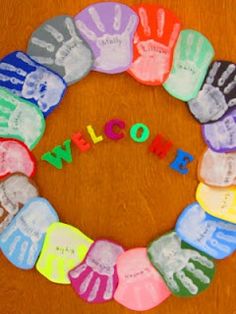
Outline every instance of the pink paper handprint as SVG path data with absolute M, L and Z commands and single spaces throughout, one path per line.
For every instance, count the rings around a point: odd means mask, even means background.
M 156 4 L 154 5 L 144 4 L 146 5 L 138 5 L 133 7 L 134 11 L 139 15 L 140 23 L 134 38 L 134 55 L 133 62 L 128 71 L 135 79 L 144 84 L 151 85 L 161 85 L 167 78 L 171 69 L 174 49 L 180 30 L 180 22 L 176 16 L 170 11 Z
M 118 279 L 116 267 L 116 263 L 118 258 L 124 251 L 122 247 L 110 241 L 106 240 L 97 240 L 90 248 L 88 252 L 84 261 L 68 273 L 72 285 L 77 294 L 83 299 L 91 303 L 100 303 L 108 301 L 112 299 L 116 288 L 118 284 Z
M 75 18 L 76 25 L 82 37 L 88 43 L 92 50 L 95 58 L 94 66 L 93 69 L 100 72 L 113 74 L 123 72 L 127 70 L 132 62 L 133 54 L 133 38 L 138 22 L 138 18 L 134 11 L 127 6 L 119 3 L 111 2 L 100 3 L 94 4 L 81 11 Z

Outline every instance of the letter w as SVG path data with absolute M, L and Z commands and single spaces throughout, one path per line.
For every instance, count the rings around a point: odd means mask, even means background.
M 63 143 L 64 148 L 60 145 L 55 147 L 51 152 L 48 152 L 43 155 L 42 154 L 41 160 L 47 161 L 49 163 L 53 166 L 58 169 L 62 169 L 63 166 L 62 163 L 63 160 L 67 162 L 67 163 L 71 163 L 72 161 L 71 144 L 71 140 L 69 139 Z

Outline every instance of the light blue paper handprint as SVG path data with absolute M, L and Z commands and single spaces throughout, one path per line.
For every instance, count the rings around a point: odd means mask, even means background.
M 56 212 L 46 199 L 37 197 L 32 199 L 27 203 L 25 205 L 0 236 L 0 247 L 3 253 L 8 260 L 17 267 L 23 269 L 29 269 L 33 268 L 40 253 L 46 232 L 49 226 L 54 222 L 58 222 L 58 217 Z
M 176 232 L 179 237 L 184 241 L 194 247 L 202 251 L 216 259 L 221 259 L 225 258 L 234 252 L 236 248 L 236 224 L 229 223 L 221 220 L 210 215 L 205 212 L 197 202 L 195 202 L 188 206 L 182 213 L 178 219 L 176 226 Z
M 66 83 L 59 75 L 42 65 L 36 62 L 23 52 L 15 51 L 4 57 L 0 63 L 0 87 L 4 88 L 18 96 L 28 100 L 37 105 L 43 113 L 45 117 L 57 107 L 61 100 L 66 89 Z

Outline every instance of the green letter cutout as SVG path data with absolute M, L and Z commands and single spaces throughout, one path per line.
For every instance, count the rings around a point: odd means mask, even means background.
M 53 152 L 48 152 L 43 155 L 42 154 L 41 160 L 42 160 L 46 161 L 58 169 L 62 169 L 62 160 L 66 161 L 67 163 L 71 163 L 72 161 L 71 144 L 71 140 L 69 139 L 65 141 L 63 145 L 64 145 L 65 149 L 61 146 L 60 145 L 55 147 L 52 151 Z

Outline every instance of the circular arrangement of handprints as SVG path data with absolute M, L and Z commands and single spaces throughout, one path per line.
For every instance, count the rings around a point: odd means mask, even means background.
M 74 19 L 68 15 L 61 15 L 48 20 L 33 32 L 28 43 L 27 52 L 15 51 L 2 58 L 0 65 L 0 178 L 4 179 L 0 183 L 0 249 L 7 259 L 18 268 L 27 270 L 36 267 L 37 271 L 50 281 L 60 284 L 70 284 L 82 299 L 90 303 L 102 303 L 113 299 L 131 310 L 143 311 L 157 306 L 172 294 L 183 297 L 196 295 L 206 289 L 212 282 L 215 271 L 215 259 L 224 259 L 236 250 L 236 191 L 235 187 L 236 153 L 236 116 L 234 108 L 236 104 L 236 65 L 228 61 L 212 61 L 215 52 L 208 39 L 197 31 L 188 29 L 182 30 L 180 20 L 169 10 L 157 4 L 148 5 L 139 4 L 131 8 L 121 3 L 101 2 L 89 6 L 77 14 Z M 62 100 L 68 86 L 83 79 L 91 70 L 111 74 L 127 72 L 140 83 L 153 86 L 162 85 L 170 95 L 185 102 L 194 118 L 202 124 L 202 134 L 207 147 L 200 159 L 198 169 L 199 184 L 196 191 L 196 202 L 187 206 L 179 217 L 173 230 L 155 239 L 145 248 L 124 249 L 121 245 L 107 239 L 92 240 L 75 227 L 60 222 L 56 211 L 46 199 L 40 196 L 37 186 L 31 178 L 36 170 L 36 161 L 31 151 L 38 143 L 44 134 L 46 117 L 56 109 Z M 57 168 L 61 167 L 62 159 L 70 163 L 71 140 L 66 140 L 64 149 L 58 146 L 41 158 Z M 124 121 L 114 119 L 105 125 L 105 134 L 113 140 L 118 140 L 123 137 L 114 127 L 124 129 Z M 178 159 L 170 166 L 183 174 L 187 172 L 186 165 L 192 158 L 180 150 Z M 79 132 L 71 138 L 81 151 L 89 150 L 90 146 Z M 157 155 L 163 153 L 162 138 L 156 137 L 150 150 Z M 149 137 L 149 131 L 140 123 L 129 132 L 133 139 L 141 126 L 145 136 Z M 89 125 L 89 133 L 94 143 L 99 140 Z

